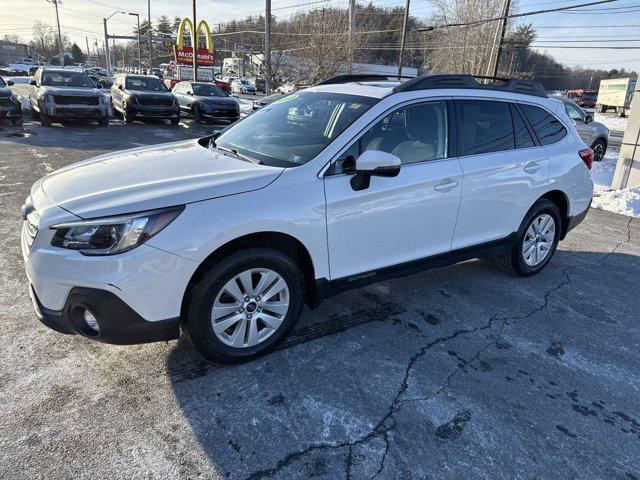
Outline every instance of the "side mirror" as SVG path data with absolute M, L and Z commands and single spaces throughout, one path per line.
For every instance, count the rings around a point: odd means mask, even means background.
M 97 83 L 96 86 L 97 89 L 101 89 L 104 88 L 103 84 L 101 83 Z
M 585 120 L 584 118 L 585 123 L 592 123 L 594 120 L 594 116 L 592 112 L 585 112 Z
M 355 166 L 356 173 L 351 179 L 351 185 L 354 191 L 358 191 L 368 188 L 370 184 L 370 180 L 371 176 L 394 177 L 400 173 L 401 161 L 397 156 L 389 153 L 377 150 L 368 150 L 358 157 Z
M 37 86 L 37 84 L 35 80 L 32 80 L 28 83 L 32 86 Z
M 14 82 L 10 80 L 8 80 L 7 83 L 8 86 L 13 86 L 14 84 Z

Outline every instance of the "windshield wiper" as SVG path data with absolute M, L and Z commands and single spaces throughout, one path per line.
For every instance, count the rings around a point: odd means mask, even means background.
M 230 153 L 237 158 L 246 161 L 257 164 L 262 164 L 261 160 L 254 159 L 241 154 L 237 151 L 237 149 L 232 148 L 228 148 L 217 145 L 214 143 L 215 148 Z

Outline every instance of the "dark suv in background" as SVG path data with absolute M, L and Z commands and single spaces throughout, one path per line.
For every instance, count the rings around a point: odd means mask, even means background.
M 116 79 L 111 89 L 111 98 L 114 110 L 122 114 L 125 123 L 131 123 L 135 120 L 150 120 L 165 119 L 170 120 L 173 125 L 177 125 L 180 120 L 180 109 L 176 98 L 161 80 L 154 76 L 121 74 Z
M 67 120 L 97 121 L 101 126 L 107 126 L 109 122 L 110 109 L 106 97 L 97 89 L 102 88 L 101 84 L 95 84 L 85 73 L 80 71 L 56 68 L 38 68 L 30 85 L 29 100 L 33 118 L 40 119 L 42 125 L 47 126 L 55 122 L 63 122 Z
M 0 119 L 8 119 L 15 125 L 22 125 L 22 112 L 21 103 L 13 93 L 10 87 L 14 84 L 11 80 L 6 82 L 0 76 Z
M 230 124 L 238 120 L 240 116 L 240 111 L 238 102 L 232 98 L 220 87 L 212 83 L 192 82 L 183 81 L 176 84 L 172 90 L 178 101 L 181 110 L 193 116 L 197 122 L 206 122 Z

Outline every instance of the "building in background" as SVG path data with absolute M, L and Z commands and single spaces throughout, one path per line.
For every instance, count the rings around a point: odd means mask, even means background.
M 23 63 L 22 60 L 29 58 L 37 58 L 38 56 L 26 44 L 16 43 L 3 40 L 0 40 L 0 65 L 6 65 L 14 63 Z

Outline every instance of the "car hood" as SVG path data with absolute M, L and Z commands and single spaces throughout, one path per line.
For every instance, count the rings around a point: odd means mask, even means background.
M 283 169 L 244 161 L 201 146 L 196 139 L 148 147 L 144 147 L 100 156 L 67 166 L 48 175 L 41 181 L 41 188 L 52 201 L 68 211 L 82 218 L 89 218 L 114 215 L 184 204 L 224 196 L 255 190 L 265 187 L 277 178 Z
M 165 98 L 174 98 L 174 95 L 170 92 L 155 92 L 145 91 L 129 90 L 125 90 L 128 94 L 137 98 L 149 98 L 153 99 L 154 98 L 158 99 Z
M 103 95 L 98 89 L 92 88 L 57 87 L 50 86 L 41 86 L 38 93 L 43 94 L 62 95 L 67 96 L 90 97 L 99 97 Z

